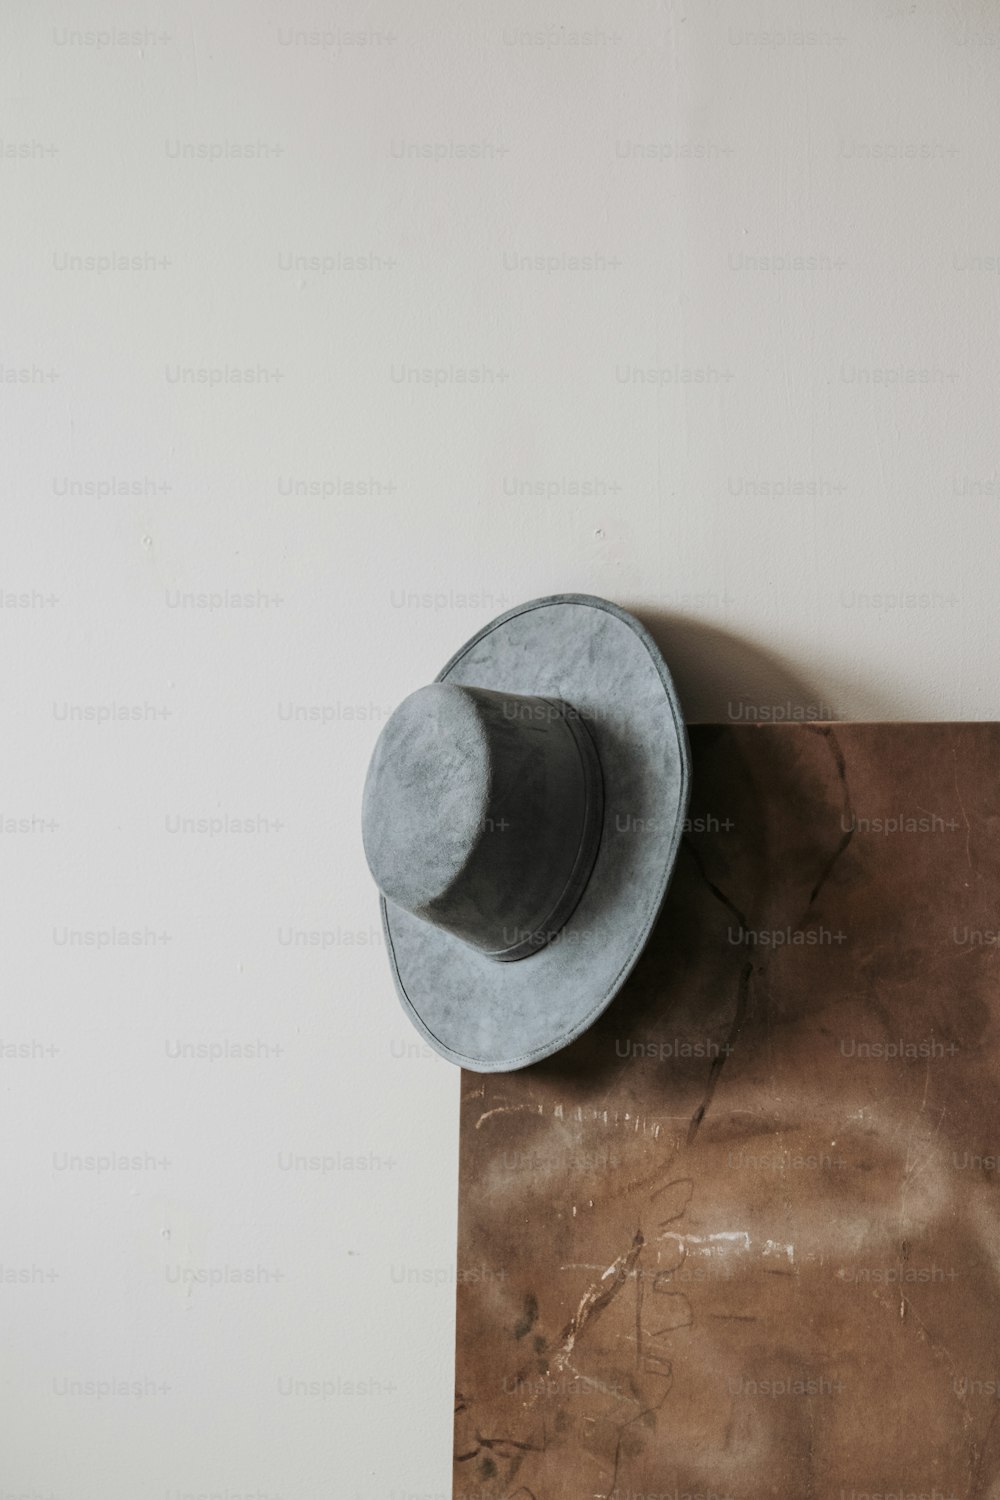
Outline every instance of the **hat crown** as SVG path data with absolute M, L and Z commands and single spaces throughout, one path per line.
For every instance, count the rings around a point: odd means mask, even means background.
M 473 699 L 461 688 L 435 683 L 415 691 L 397 707 L 380 735 L 368 772 L 363 805 L 363 840 L 370 869 L 383 895 L 414 912 L 438 902 L 459 878 L 473 852 L 487 815 L 491 774 L 489 749 Z
M 438 682 L 419 689 L 400 704 L 382 729 L 369 767 L 363 802 L 363 840 L 368 865 L 384 897 L 493 958 L 505 961 L 528 956 L 556 936 L 580 899 L 597 853 L 603 818 L 602 778 L 596 751 L 582 719 L 563 701 Z

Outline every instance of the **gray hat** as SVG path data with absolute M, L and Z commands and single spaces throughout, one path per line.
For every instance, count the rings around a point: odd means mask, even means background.
M 627 611 L 594 596 L 558 595 L 523 603 L 486 626 L 453 657 L 433 683 L 414 692 L 391 714 L 376 743 L 363 795 L 363 838 L 366 858 L 379 889 L 386 942 L 398 994 L 413 1023 L 439 1054 L 481 1073 L 518 1069 L 552 1054 L 579 1036 L 613 1000 L 635 964 L 656 922 L 676 858 L 689 794 L 689 753 L 683 721 L 666 665 L 648 631 Z

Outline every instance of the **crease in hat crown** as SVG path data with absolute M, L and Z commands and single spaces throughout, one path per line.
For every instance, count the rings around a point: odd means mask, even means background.
M 369 769 L 363 800 L 363 840 L 368 865 L 384 898 L 495 960 L 508 962 L 530 956 L 558 935 L 581 898 L 596 857 L 603 819 L 603 787 L 597 752 L 582 719 L 563 701 L 437 682 L 419 689 L 400 704 L 381 731 Z

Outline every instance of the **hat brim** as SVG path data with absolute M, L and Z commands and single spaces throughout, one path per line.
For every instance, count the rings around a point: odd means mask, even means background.
M 688 741 L 675 691 L 662 656 L 648 631 L 629 613 L 598 597 L 569 594 L 536 599 L 505 613 L 484 628 L 454 655 L 436 680 L 564 700 L 580 712 L 597 746 L 604 778 L 604 822 L 598 854 L 584 893 L 561 933 L 544 948 L 515 962 L 499 963 L 382 898 L 383 927 L 397 990 L 410 1019 L 435 1050 L 455 1064 L 482 1073 L 510 1071 L 540 1060 L 565 1047 L 589 1027 L 614 999 L 637 961 L 656 923 L 676 860 L 688 803 L 690 777 Z

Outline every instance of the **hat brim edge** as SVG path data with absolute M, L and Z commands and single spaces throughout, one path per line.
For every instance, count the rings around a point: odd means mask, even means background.
M 566 1048 L 590 1027 L 617 997 L 640 958 L 661 916 L 675 868 L 690 798 L 691 780 L 689 738 L 674 685 L 661 651 L 646 626 L 630 612 L 598 596 L 573 593 L 544 596 L 515 607 L 494 618 L 458 649 L 434 679 L 442 682 L 483 638 L 510 620 L 540 608 L 564 605 L 582 605 L 602 610 L 623 621 L 642 642 L 658 674 L 670 712 L 677 741 L 680 782 L 676 817 L 663 863 L 661 885 L 647 919 L 626 956 L 596 1004 L 568 1030 L 529 1051 L 510 1058 L 486 1059 L 464 1054 L 441 1040 L 428 1026 L 406 991 L 393 943 L 386 898 L 380 896 L 380 910 L 384 937 L 396 991 L 408 1018 L 436 1053 L 459 1067 L 482 1074 L 507 1072 L 530 1066 Z

